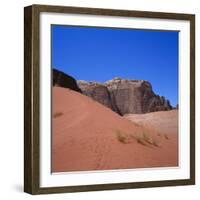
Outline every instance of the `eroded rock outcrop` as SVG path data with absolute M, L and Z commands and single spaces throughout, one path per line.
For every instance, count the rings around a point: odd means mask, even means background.
M 96 101 L 106 106 L 121 115 L 133 113 L 132 114 L 146 113 L 150 112 L 167 110 L 171 110 L 172 108 L 169 101 L 162 96 L 156 95 L 153 91 L 151 84 L 147 81 L 141 80 L 127 80 L 119 78 L 115 78 L 111 80 L 104 83 L 92 82 L 81 81 L 77 81 L 72 77 L 60 71 L 53 69 L 53 84 L 58 86 L 68 88 L 84 94 L 90 97 Z
M 132 113 L 136 114 L 139 113 L 145 113 L 157 111 L 167 110 L 171 110 L 172 108 L 169 101 L 153 92 L 151 84 L 147 81 L 141 80 L 126 80 L 118 78 L 114 78 L 113 80 L 108 81 L 104 84 L 93 82 L 77 81 L 78 85 L 82 91 L 85 95 L 89 96 L 95 100 L 110 108 L 114 111 L 121 115 Z
M 110 91 L 108 89 L 106 85 L 99 83 L 95 82 L 77 81 L 77 83 L 83 94 L 84 94 L 92 98 L 102 104 L 106 106 L 116 112 L 120 114 L 120 112 L 115 104 L 115 103 L 111 97 Z
M 71 89 L 78 92 L 82 92 L 81 91 L 77 84 L 76 80 L 72 77 L 56 69 L 53 69 L 53 86 L 58 86 Z
M 161 97 L 153 92 L 151 84 L 147 81 L 141 80 L 125 80 L 118 78 L 116 78 L 112 80 L 105 83 L 105 84 L 110 92 L 111 96 L 115 101 L 117 107 L 122 115 L 129 113 L 145 113 L 164 110 L 168 110 L 172 109 L 172 108 L 168 100 L 167 100 L 163 97 Z

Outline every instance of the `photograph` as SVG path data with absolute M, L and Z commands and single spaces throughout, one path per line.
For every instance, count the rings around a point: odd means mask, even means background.
M 142 188 L 184 185 L 195 185 L 195 14 L 130 10 L 124 10 L 46 5 L 32 5 L 25 8 L 24 23 L 24 97 L 24 191 L 30 194 L 43 194 Z
M 120 170 L 179 167 L 179 162 L 179 95 L 179 31 L 171 30 L 164 30 L 102 27 L 62 25 L 51 24 L 51 130 L 51 173 L 91 171 Z

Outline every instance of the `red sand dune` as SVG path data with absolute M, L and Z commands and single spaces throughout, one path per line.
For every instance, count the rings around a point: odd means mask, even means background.
M 53 131 L 52 138 L 52 172 L 82 171 L 117 169 L 143 168 L 150 167 L 158 167 L 177 166 L 178 162 L 177 133 L 166 135 L 156 129 L 150 123 L 148 126 L 144 126 L 126 119 L 118 115 L 108 108 L 96 102 L 90 98 L 79 93 L 65 88 L 55 87 L 53 89 Z

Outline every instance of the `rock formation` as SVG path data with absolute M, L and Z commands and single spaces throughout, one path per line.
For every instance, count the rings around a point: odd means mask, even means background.
M 71 89 L 78 92 L 82 92 L 81 91 L 77 84 L 75 79 L 72 77 L 58 70 L 54 69 L 53 70 L 53 86 L 58 86 Z
M 147 81 L 141 80 L 126 80 L 119 78 L 115 78 L 111 80 L 104 83 L 91 82 L 81 81 L 77 81 L 72 77 L 66 74 L 55 69 L 53 69 L 53 84 L 58 86 L 68 88 L 84 94 L 90 97 L 96 101 L 106 106 L 121 115 L 133 113 L 132 114 L 146 113 L 150 112 L 167 110 L 171 110 L 172 108 L 169 101 L 162 96 L 157 95 L 153 92 L 151 84 Z
M 166 110 L 171 110 L 172 108 L 169 101 L 164 98 L 164 97 L 157 95 L 153 92 L 151 84 L 147 81 L 139 80 L 126 80 L 118 78 L 114 78 L 113 80 L 108 81 L 104 84 L 93 82 L 77 81 L 78 85 L 84 94 L 91 97 L 95 100 L 110 108 L 114 111 L 121 115 L 132 113 L 136 114 L 143 113 Z
M 108 89 L 106 85 L 99 83 L 95 82 L 77 81 L 77 83 L 83 94 L 84 94 L 92 98 L 102 104 L 106 106 L 116 112 L 120 114 L 121 114 L 112 98 L 111 97 L 110 91 Z

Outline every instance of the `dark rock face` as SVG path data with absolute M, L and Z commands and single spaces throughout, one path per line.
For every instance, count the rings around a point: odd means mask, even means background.
M 152 112 L 157 111 L 169 110 L 173 109 L 170 102 L 163 97 L 157 95 L 153 92 L 151 84 L 147 81 L 139 80 L 126 80 L 118 78 L 114 78 L 113 80 L 108 81 L 104 83 L 91 82 L 81 81 L 77 81 L 72 77 L 66 74 L 55 69 L 53 69 L 53 86 L 58 86 L 68 88 L 84 94 L 90 97 L 96 101 L 111 109 L 117 113 L 121 115 L 131 113 L 135 114 Z
M 77 81 L 79 87 L 85 95 L 89 96 L 100 103 L 101 103 L 121 115 L 132 113 L 136 114 L 143 113 L 166 110 L 171 110 L 172 108 L 169 101 L 164 98 L 157 95 L 153 92 L 151 84 L 147 81 L 139 80 L 125 80 L 118 78 L 116 78 L 103 84 L 93 82 Z
M 72 77 L 58 70 L 54 69 L 53 70 L 53 86 L 58 86 L 71 89 L 72 90 L 74 90 L 78 92 L 82 92 L 81 91 L 77 84 L 75 79 Z
M 119 111 L 116 106 L 112 100 L 110 93 L 107 87 L 103 84 L 97 83 L 98 82 L 93 82 L 77 81 L 77 83 L 83 94 L 84 94 L 92 98 L 98 102 L 106 106 L 114 111 L 119 113 Z

